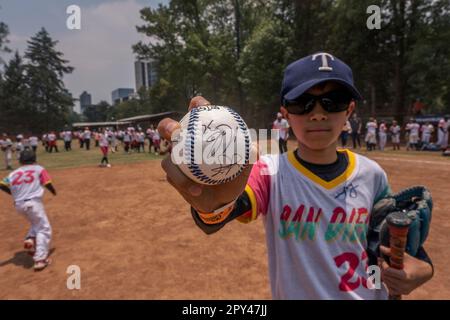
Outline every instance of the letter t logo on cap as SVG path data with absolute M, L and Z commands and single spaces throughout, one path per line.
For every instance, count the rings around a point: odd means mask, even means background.
M 323 66 L 319 67 L 319 71 L 331 71 L 334 69 L 328 65 L 328 63 L 327 56 L 331 58 L 331 60 L 334 60 L 334 58 L 331 54 L 325 53 L 317 53 L 312 56 L 312 61 L 314 61 L 315 60 L 317 56 L 321 56 L 322 64 L 322 65 Z

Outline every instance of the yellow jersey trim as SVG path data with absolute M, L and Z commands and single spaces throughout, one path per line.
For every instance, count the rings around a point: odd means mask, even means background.
M 326 181 L 321 178 L 302 165 L 297 159 L 294 154 L 295 150 L 288 153 L 287 157 L 289 162 L 302 174 L 314 182 L 329 190 L 336 187 L 348 179 L 353 173 L 355 169 L 356 165 L 356 158 L 355 154 L 347 149 L 338 149 L 337 152 L 344 152 L 347 154 L 349 163 L 345 171 L 341 175 L 330 181 Z

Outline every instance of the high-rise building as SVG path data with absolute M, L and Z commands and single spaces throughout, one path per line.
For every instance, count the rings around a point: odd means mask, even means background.
M 83 113 L 84 113 L 84 111 L 88 106 L 92 105 L 92 99 L 91 94 L 85 91 L 83 91 L 79 98 L 80 106 L 80 112 Z
M 130 99 L 130 96 L 133 96 L 134 92 L 134 89 L 130 88 L 118 88 L 111 92 L 112 101 L 113 105 L 121 102 L 126 101 Z
M 135 61 L 135 79 L 136 91 L 138 91 L 141 87 L 150 88 L 156 83 L 157 79 L 156 62 L 153 60 L 149 60 L 147 61 Z

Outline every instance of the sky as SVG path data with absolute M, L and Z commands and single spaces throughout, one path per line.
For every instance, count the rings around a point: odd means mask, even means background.
M 141 40 L 147 42 L 151 40 L 136 32 L 136 25 L 143 25 L 139 12 L 141 8 L 149 6 L 153 8 L 157 7 L 159 3 L 167 4 L 170 0 L 39 0 L 0 0 L 0 20 L 8 25 L 10 34 L 8 47 L 14 51 L 18 50 L 22 56 L 27 46 L 27 41 L 43 27 L 48 31 L 53 40 L 58 40 L 57 50 L 63 52 L 65 59 L 70 61 L 70 65 L 75 68 L 74 73 L 64 76 L 64 83 L 74 98 L 78 98 L 81 93 L 86 90 L 92 95 L 92 102 L 97 103 L 101 100 L 105 100 L 111 103 L 111 91 L 117 88 L 134 88 L 134 62 L 135 58 L 131 46 Z M 81 30 L 69 30 L 65 24 L 69 16 L 65 11 L 69 5 L 78 5 L 81 10 Z M 3 56 L 4 60 L 8 61 L 12 54 Z M 76 102 L 76 111 L 80 107 Z

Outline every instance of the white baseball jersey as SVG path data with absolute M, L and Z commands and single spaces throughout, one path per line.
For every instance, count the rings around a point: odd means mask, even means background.
M 380 123 L 379 131 L 379 135 L 381 136 L 385 136 L 387 133 L 387 128 L 385 124 L 383 122 L 381 125 Z
M 409 126 L 410 131 L 410 135 L 417 135 L 418 137 L 419 133 L 420 125 L 417 123 L 411 123 L 406 126 Z
M 372 285 L 366 272 L 368 262 L 366 237 L 370 216 L 374 203 L 390 191 L 386 174 L 377 163 L 365 157 L 346 150 L 340 150 L 347 155 L 349 164 L 345 172 L 333 180 L 328 182 L 322 179 L 303 166 L 296 158 L 293 151 L 282 154 L 262 156 L 258 162 L 253 166 L 246 190 L 252 205 L 251 221 L 259 215 L 264 221 L 269 260 L 269 271 L 273 299 L 387 299 L 387 290 L 382 284 L 381 289 L 369 289 Z
M 390 128 L 391 133 L 394 135 L 399 135 L 401 130 L 400 126 L 398 125 L 392 125 Z
M 47 172 L 42 166 L 38 165 L 24 165 L 9 174 L 1 183 L 9 187 L 11 191 L 12 196 L 16 202 L 26 200 L 37 198 L 42 198 L 44 191 L 42 186 L 47 184 L 51 182 L 51 178 Z
M 431 134 L 433 131 L 433 127 L 430 123 L 430 125 L 428 125 L 425 124 L 421 126 L 421 130 L 423 134 L 428 135 L 426 134 Z
M 48 141 L 55 141 L 56 139 L 56 135 L 51 133 L 51 134 L 48 135 Z
M 108 147 L 109 145 L 108 139 L 106 134 L 100 134 L 99 143 L 100 147 Z
M 69 142 L 72 140 L 72 132 L 70 131 L 67 131 L 63 132 L 63 135 L 64 141 Z
M 89 130 L 85 130 L 83 133 L 83 139 L 85 139 L 90 140 L 91 138 L 91 131 Z
M 158 132 L 156 131 L 155 131 L 152 138 L 153 141 L 156 142 L 160 140 L 160 136 Z
M 377 124 L 374 122 L 368 122 L 366 126 L 367 130 L 368 133 L 371 134 L 376 134 Z
M 30 145 L 33 146 L 37 146 L 38 144 L 38 138 L 35 136 L 33 136 L 29 138 Z
M 8 138 L 4 140 L 0 140 L 2 141 L 1 144 L 2 148 L 8 149 L 12 147 L 12 145 L 13 145 L 11 140 Z
M 278 119 L 273 122 L 273 129 L 277 130 L 277 136 L 273 138 L 277 139 L 281 138 L 282 139 L 286 139 L 288 135 L 288 131 L 287 130 L 289 127 L 288 121 L 285 119 L 278 120 Z

